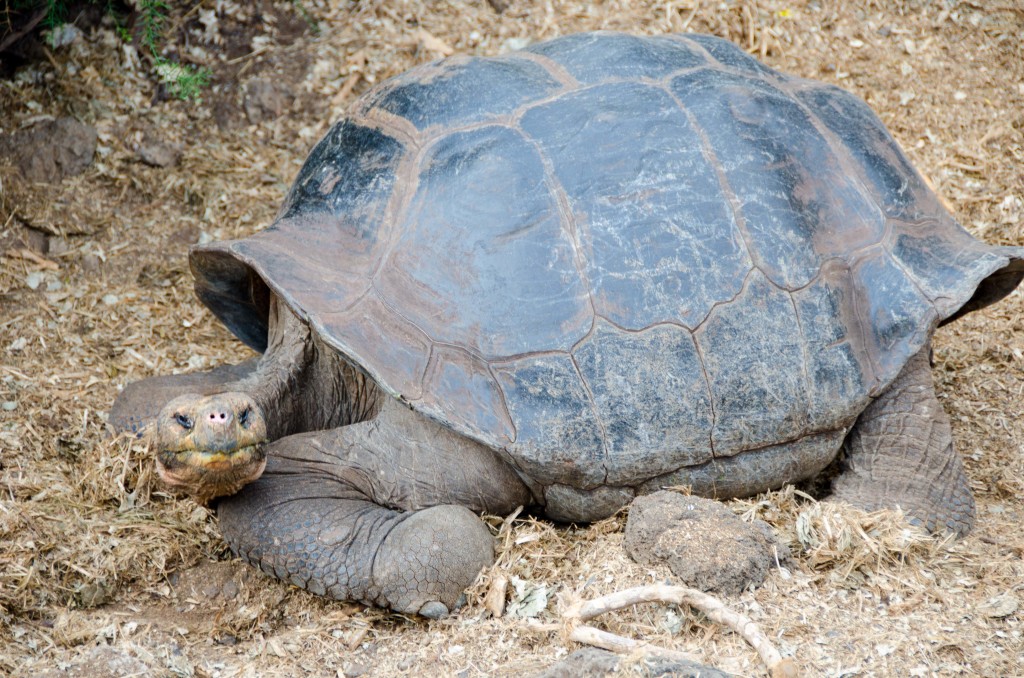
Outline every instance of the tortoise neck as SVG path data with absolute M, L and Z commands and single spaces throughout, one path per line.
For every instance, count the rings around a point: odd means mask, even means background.
M 296 316 L 286 304 L 274 295 L 269 304 L 269 327 L 267 348 L 255 373 L 245 380 L 244 388 L 262 409 L 267 423 L 268 436 L 271 440 L 306 431 L 331 429 L 372 418 L 379 408 L 378 391 L 374 382 L 354 367 L 335 350 L 310 331 L 308 324 Z

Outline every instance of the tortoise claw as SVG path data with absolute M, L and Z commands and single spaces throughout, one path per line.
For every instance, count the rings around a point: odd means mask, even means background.
M 438 601 L 430 601 L 423 605 L 418 612 L 418 614 L 424 617 L 435 620 L 443 618 L 449 614 L 448 608 L 442 603 Z

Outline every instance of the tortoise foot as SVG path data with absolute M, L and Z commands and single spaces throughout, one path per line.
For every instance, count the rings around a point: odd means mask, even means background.
M 434 619 L 442 617 L 458 607 L 465 589 L 472 584 L 482 569 L 492 564 L 494 556 L 493 538 L 485 525 L 475 514 L 462 506 L 442 505 L 412 513 L 392 530 L 382 544 L 374 565 L 373 578 L 381 586 L 382 596 L 388 607 L 400 612 L 415 613 Z
M 352 600 L 437 619 L 458 608 L 465 588 L 472 584 L 482 568 L 493 563 L 493 538 L 485 524 L 470 510 L 460 505 L 442 504 L 417 510 L 397 511 L 372 501 L 350 481 L 360 475 L 350 467 L 328 465 L 314 459 L 322 433 L 292 436 L 269 445 L 266 473 L 236 494 L 218 501 L 217 510 L 221 531 L 235 554 L 270 575 L 316 594 L 340 600 Z

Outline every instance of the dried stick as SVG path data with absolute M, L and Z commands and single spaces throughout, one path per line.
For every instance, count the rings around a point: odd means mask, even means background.
M 585 621 L 614 610 L 645 602 L 663 602 L 689 606 L 701 611 L 711 619 L 735 631 L 756 650 L 773 678 L 788 678 L 798 676 L 799 672 L 794 662 L 782 656 L 753 620 L 729 608 L 717 598 L 697 590 L 679 586 L 652 585 L 633 588 L 600 597 L 571 607 L 563 615 L 569 621 Z M 640 647 L 649 651 L 670 652 L 666 650 L 610 634 L 598 638 L 588 631 L 582 636 L 606 643 L 598 646 L 613 650 L 612 644 L 620 647 L 616 651 L 622 652 Z M 576 641 L 575 631 L 591 627 L 577 627 L 572 636 Z M 589 640 L 577 640 L 591 644 Z
M 575 642 L 600 648 L 621 654 L 626 654 L 639 651 L 645 654 L 680 661 L 700 663 L 699 659 L 686 653 L 669 649 L 617 635 L 591 626 L 574 626 L 568 638 Z

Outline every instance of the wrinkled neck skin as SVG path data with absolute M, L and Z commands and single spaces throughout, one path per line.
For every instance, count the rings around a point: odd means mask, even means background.
M 275 294 L 270 301 L 268 345 L 256 371 L 235 385 L 233 389 L 248 393 L 262 410 L 266 422 L 268 439 L 273 440 L 299 432 L 330 429 L 369 419 L 376 415 L 379 408 L 378 390 L 372 380 L 351 366 L 332 348 L 313 335 L 306 323 L 300 319 Z

